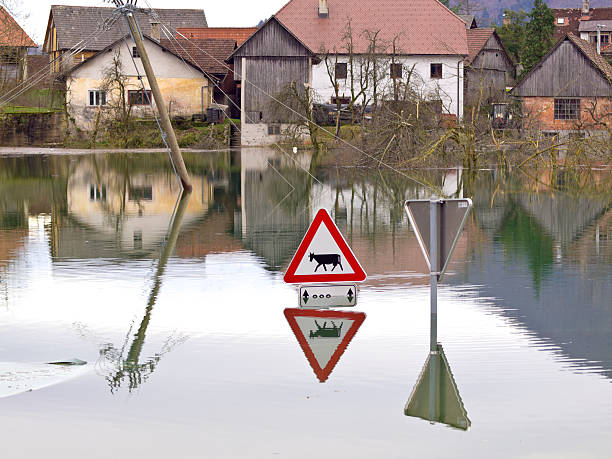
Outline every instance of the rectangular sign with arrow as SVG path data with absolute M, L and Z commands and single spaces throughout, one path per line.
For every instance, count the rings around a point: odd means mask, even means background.
M 323 284 L 321 285 L 313 285 L 301 286 L 299 290 L 299 306 L 307 308 L 345 307 L 355 306 L 357 301 L 357 284 Z

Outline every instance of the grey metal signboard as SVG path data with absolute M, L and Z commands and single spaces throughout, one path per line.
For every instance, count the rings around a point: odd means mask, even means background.
M 429 269 L 438 273 L 438 278 L 442 277 L 448 266 L 449 261 L 454 250 L 472 205 L 471 198 L 459 199 L 419 200 L 410 200 L 405 202 L 405 209 L 416 235 Z M 432 264 L 431 255 L 432 250 L 431 238 L 432 228 L 436 228 L 437 236 L 437 243 L 435 247 L 436 259 Z M 431 213 L 432 205 L 437 207 L 433 221 Z
M 311 285 L 301 286 L 299 290 L 299 306 L 305 308 L 349 307 L 356 305 L 357 299 L 357 284 L 331 284 Z

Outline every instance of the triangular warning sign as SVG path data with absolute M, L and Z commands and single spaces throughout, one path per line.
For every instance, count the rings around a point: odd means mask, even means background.
M 305 235 L 285 274 L 284 279 L 285 283 L 336 282 L 348 281 L 359 282 L 366 280 L 366 274 L 337 227 L 325 209 L 320 208 Z
M 349 312 L 330 310 L 310 310 L 287 308 L 284 313 L 303 351 L 320 382 L 325 382 L 331 373 L 350 342 L 365 319 L 365 313 L 359 312 Z

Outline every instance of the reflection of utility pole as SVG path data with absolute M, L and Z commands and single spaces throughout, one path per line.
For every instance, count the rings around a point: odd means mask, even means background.
M 171 151 L 171 157 L 177 173 L 184 189 L 190 191 L 192 188 L 189 176 L 184 163 L 172 125 L 159 87 L 144 45 L 143 37 L 134 15 L 136 1 L 128 0 L 128 4 L 124 5 L 123 0 L 112 0 L 126 18 L 132 37 L 133 38 L 143 66 L 157 107 L 164 132 L 162 134 L 165 138 Z M 145 93 L 142 97 L 146 97 Z
M 163 276 L 168 260 L 174 249 L 178 238 L 179 232 L 191 194 L 189 191 L 183 191 L 181 195 L 167 236 L 167 240 L 160 255 L 154 279 L 154 284 L 148 299 L 147 306 L 139 327 L 134 337 L 125 360 L 119 362 L 119 368 L 110 381 L 112 386 L 118 386 L 126 373 L 130 376 L 130 388 L 134 388 L 141 382 L 140 373 L 142 369 L 152 372 L 159 358 L 156 357 L 154 362 L 150 361 L 143 364 L 139 363 L 140 355 L 145 342 L 146 333 L 150 320 L 152 311 L 156 301 L 161 285 Z

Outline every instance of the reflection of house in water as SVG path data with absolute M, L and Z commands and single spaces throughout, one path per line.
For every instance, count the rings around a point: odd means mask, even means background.
M 382 286 L 408 283 L 415 284 L 429 284 L 429 277 L 421 274 L 428 272 L 417 240 L 412 233 L 403 205 L 406 199 L 428 199 L 440 195 L 433 187 L 424 185 L 393 172 L 388 175 L 351 176 L 346 172 L 339 174 L 334 170 L 329 172 L 329 176 L 313 186 L 311 199 L 314 210 L 321 207 L 331 210 L 333 218 L 340 229 L 347 237 L 348 242 L 368 274 L 368 285 Z M 455 169 L 432 174 L 431 182 L 442 193 L 448 196 L 460 196 L 462 191 L 461 184 L 461 171 Z M 460 261 L 466 257 L 467 237 L 462 235 L 456 248 L 453 260 Z
M 272 270 L 278 270 L 290 261 L 311 221 L 310 191 L 312 180 L 307 171 L 310 165 L 310 157 L 303 153 L 296 155 L 269 148 L 253 148 L 243 152 L 241 156 L 241 215 L 236 217 L 236 233 L 242 232 L 243 242 L 245 247 L 264 259 L 267 267 Z M 296 168 L 296 162 L 301 166 Z
M 170 171 L 152 173 L 138 172 L 123 173 L 119 170 L 97 164 L 92 160 L 78 163 L 69 179 L 67 189 L 67 211 L 71 224 L 60 225 L 52 245 L 53 256 L 61 258 L 95 258 L 115 257 L 131 253 L 146 254 L 156 249 L 166 236 L 180 189 L 174 174 Z M 183 224 L 188 225 L 205 216 L 213 199 L 213 184 L 209 183 L 206 177 L 194 175 L 192 179 L 194 190 L 185 213 Z
M 495 235 L 489 246 L 480 245 L 481 251 L 474 252 L 475 262 L 466 264 L 464 274 L 457 280 L 480 286 L 480 295 L 495 298 L 494 305 L 501 309 L 501 313 L 523 325 L 539 340 L 549 341 L 560 349 L 562 355 L 569 357 L 570 365 L 578 367 L 602 367 L 607 377 L 612 377 L 612 287 L 611 242 L 600 235 L 612 233 L 611 200 L 609 196 L 569 196 L 564 193 L 513 191 L 498 194 L 493 206 L 490 201 L 491 188 L 486 187 L 481 192 L 487 199 L 479 199 L 477 191 L 475 202 L 475 216 Z

